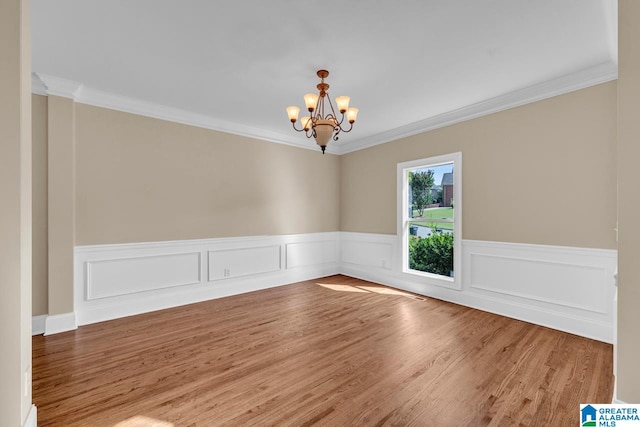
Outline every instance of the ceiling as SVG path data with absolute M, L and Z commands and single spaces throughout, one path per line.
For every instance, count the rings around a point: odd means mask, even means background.
M 289 105 L 303 106 L 302 94 L 315 91 L 317 69 L 329 69 L 330 96 L 348 95 L 360 112 L 352 132 L 329 144 L 328 152 L 340 154 L 617 78 L 617 4 L 615 0 L 398 0 L 394 1 L 328 0 L 321 2 L 281 0 L 181 0 L 31 0 L 34 92 L 72 97 L 81 102 L 317 150 L 314 142 L 293 131 L 284 108 Z

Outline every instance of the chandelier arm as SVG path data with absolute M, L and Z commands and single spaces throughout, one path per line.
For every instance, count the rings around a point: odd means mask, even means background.
M 337 123 L 337 116 L 335 112 L 334 108 L 328 93 L 327 92 L 327 97 L 331 110 L 331 114 L 332 112 L 333 117 L 336 121 Z M 342 122 L 342 120 L 341 120 L 339 124 L 343 123 Z M 344 113 L 343 116 L 344 118 Z
M 347 130 L 346 126 L 344 129 L 342 126 L 343 121 L 344 123 L 344 113 L 342 116 L 341 120 L 338 122 L 337 118 L 332 115 L 333 114 L 329 114 L 326 118 L 327 119 L 333 118 L 335 120 L 335 124 L 334 128 L 337 132 L 335 133 L 343 132 L 347 133 L 351 131 L 353 128 L 353 123 L 350 122 L 350 126 Z
M 343 113 L 341 113 L 341 118 L 338 122 L 337 116 L 334 116 L 334 118 L 336 122 L 336 124 L 342 128 L 342 126 L 341 126 L 344 121 L 345 117 L 345 114 Z
M 314 131 L 311 127 L 309 130 L 305 130 L 305 136 L 308 138 L 312 138 L 310 137 L 314 136 Z
M 311 136 L 315 136 L 314 134 L 315 130 L 311 128 L 310 127 L 307 131 L 304 127 L 300 129 L 296 128 L 295 123 L 294 121 L 292 124 L 293 129 L 298 132 L 304 132 L 306 137 L 309 138 L 313 137 Z
M 347 132 L 351 131 L 353 127 L 353 123 L 351 123 L 351 125 L 348 130 L 345 130 L 342 126 L 343 123 L 345 118 L 345 114 L 341 112 L 341 119 L 338 121 L 333 105 L 329 98 L 329 103 L 331 107 L 333 115 L 334 120 L 335 119 L 337 127 L 339 130 L 335 135 L 337 141 L 337 136 L 340 131 L 347 133 Z
M 350 132 L 353 128 L 353 123 L 350 123 L 350 127 L 347 129 L 342 128 L 342 126 L 339 126 L 341 131 L 345 133 L 346 133 Z
M 324 104 L 321 96 L 318 96 L 318 100 L 316 104 L 316 110 L 315 108 L 316 116 L 316 117 L 325 115 L 324 114 Z

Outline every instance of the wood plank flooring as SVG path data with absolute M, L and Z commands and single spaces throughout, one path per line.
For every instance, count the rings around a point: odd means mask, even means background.
M 610 403 L 612 395 L 612 345 L 433 299 L 416 299 L 409 294 L 345 276 L 330 277 L 81 327 L 75 331 L 49 336 L 33 336 L 33 399 L 38 411 L 39 426 L 152 426 L 152 420 L 167 422 L 161 426 L 486 426 L 577 426 L 580 403 Z

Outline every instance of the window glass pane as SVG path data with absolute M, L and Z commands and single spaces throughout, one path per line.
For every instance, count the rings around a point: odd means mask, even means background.
M 454 277 L 454 232 L 455 210 L 453 194 L 454 183 L 453 172 L 454 163 L 427 165 L 406 171 L 407 205 L 407 214 L 406 225 L 408 229 L 408 252 L 407 267 L 411 270 L 449 277 Z

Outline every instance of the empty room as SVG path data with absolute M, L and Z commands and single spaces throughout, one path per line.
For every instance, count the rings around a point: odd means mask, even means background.
M 273 2 L 4 0 L 0 9 L 1 80 L 0 212 L 0 342 L 0 424 L 12 427 L 56 426 L 163 427 L 196 426 L 527 426 L 596 425 L 625 421 L 640 402 L 640 310 L 640 265 L 635 256 L 640 238 L 640 171 L 636 164 L 640 156 L 640 4 L 632 0 L 489 1 Z

